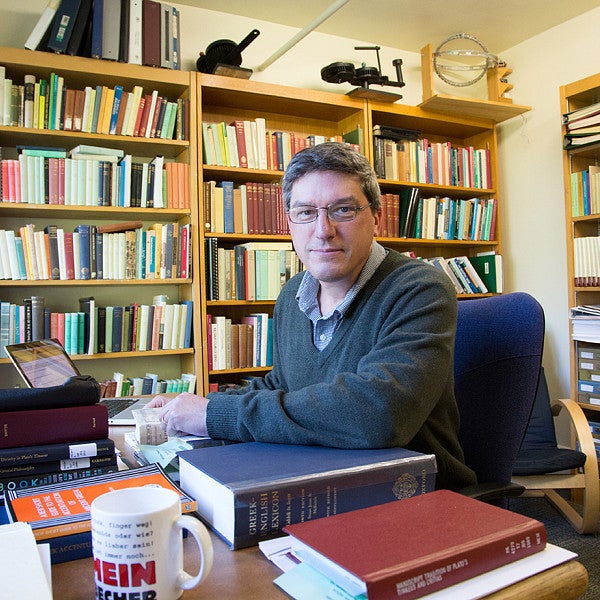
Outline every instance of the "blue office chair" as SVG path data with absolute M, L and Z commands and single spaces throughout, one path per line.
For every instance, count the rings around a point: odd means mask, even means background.
M 518 292 L 504 295 L 459 301 L 454 365 L 455 392 L 461 419 L 459 438 L 464 451 L 466 464 L 474 470 L 479 482 L 461 492 L 486 501 L 494 501 L 506 507 L 506 497 L 521 495 L 524 487 L 511 483 L 514 464 L 526 430 L 536 393 L 541 366 L 545 324 L 543 310 L 539 303 L 529 294 Z

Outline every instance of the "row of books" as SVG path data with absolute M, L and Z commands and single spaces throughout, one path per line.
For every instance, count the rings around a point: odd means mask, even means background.
M 289 279 L 302 270 L 302 265 L 290 242 L 250 242 L 237 245 L 232 248 L 219 247 L 216 238 L 206 238 L 205 244 L 206 279 L 207 301 L 220 300 L 276 300 L 282 287 Z
M 570 182 L 572 217 L 577 217 L 600 213 L 600 167 L 595 165 L 590 165 L 587 170 L 579 171 L 571 173 Z
M 382 204 L 385 220 L 383 226 L 390 237 L 455 240 L 495 240 L 497 202 L 495 198 L 480 198 L 458 199 L 437 196 L 424 198 L 419 188 L 404 188 L 399 194 L 383 194 Z
M 132 156 L 120 150 L 90 146 L 77 146 L 85 152 L 72 150 L 68 153 L 62 149 L 22 148 L 17 158 L 3 158 L 0 148 L 0 201 L 7 203 L 23 203 L 40 205 L 99 206 L 154 208 L 190 208 L 189 165 L 185 163 L 166 161 L 161 154 L 148 161 L 133 161 Z
M 25 75 L 21 84 L 6 76 L 6 67 L 0 65 L 0 96 L 2 100 L 1 125 L 9 126 L 53 130 L 72 131 L 152 138 L 189 140 L 189 100 L 184 98 L 170 100 L 155 90 L 145 93 L 142 86 L 136 85 L 128 92 L 120 83 L 112 87 L 103 85 L 87 86 L 81 89 L 69 87 L 64 77 L 53 72 L 48 79 L 36 79 L 35 75 Z
M 424 138 L 417 140 L 396 140 L 379 137 L 376 133 L 379 126 L 375 126 L 373 139 L 374 147 L 374 168 L 379 178 L 396 181 L 415 182 L 439 185 L 483 189 L 490 189 L 492 185 L 490 152 L 488 148 L 477 149 L 472 146 L 458 147 L 449 142 L 435 142 Z
M 421 259 L 442 271 L 450 278 L 458 294 L 484 294 L 489 292 L 496 293 L 501 293 L 503 288 L 502 264 L 501 255 L 491 253 L 473 257 L 461 256 L 447 258 L 441 257 L 425 258 Z
M 573 257 L 575 285 L 579 287 L 595 287 L 600 285 L 600 237 L 596 236 L 587 236 L 573 238 Z
M 101 397 L 106 398 L 110 398 L 128 396 L 136 396 L 169 393 L 178 393 L 185 392 L 194 393 L 196 385 L 196 375 L 191 373 L 182 373 L 180 377 L 174 378 L 160 378 L 156 373 L 147 373 L 143 376 L 126 377 L 122 372 L 114 372 L 112 379 L 107 380 L 100 382 L 101 392 Z
M 285 215 L 282 196 L 282 186 L 278 183 L 248 182 L 237 186 L 231 181 L 204 181 L 203 188 L 204 224 L 206 232 L 219 233 L 237 233 L 283 235 L 289 234 L 289 226 Z
M 344 135 L 327 136 L 319 134 L 302 134 L 294 132 L 268 129 L 265 118 L 257 117 L 252 120 L 235 120 L 229 124 L 224 122 L 202 122 L 203 164 L 210 165 L 284 171 L 291 158 L 300 150 L 328 141 L 345 142 Z M 358 144 L 350 144 L 358 150 L 361 148 Z
M 74 55 L 174 69 L 181 69 L 180 20 L 180 11 L 173 5 L 152 0 L 50 0 L 25 43 L 25 48 Z
M 243 317 L 240 323 L 233 323 L 231 319 L 221 315 L 207 314 L 208 350 L 208 362 L 209 370 L 218 370 L 272 366 L 272 318 L 266 313 L 255 313 Z
M 6 356 L 5 346 L 45 338 L 57 338 L 68 353 L 74 355 L 178 349 L 190 348 L 192 343 L 193 301 L 169 304 L 165 303 L 100 306 L 93 297 L 79 299 L 79 310 L 67 312 L 54 311 L 46 307 L 43 296 L 35 296 L 21 304 L 0 300 L 0 356 Z
M 54 225 L 47 225 L 43 231 L 36 231 L 34 224 L 24 225 L 18 232 L 0 229 L 0 280 L 109 280 L 188 279 L 191 273 L 191 225 L 183 225 L 176 223 L 154 224 L 145 229 L 139 223 L 139 227 L 115 232 L 103 231 L 103 227 L 89 224 L 79 224 L 72 233 Z
M 596 143 L 600 140 L 600 103 L 594 103 L 587 106 L 574 110 L 562 115 L 562 121 L 566 131 L 564 137 L 563 145 L 565 149 L 572 149 Z

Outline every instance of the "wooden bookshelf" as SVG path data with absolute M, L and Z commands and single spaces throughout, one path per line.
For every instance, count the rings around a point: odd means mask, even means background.
M 197 78 L 198 118 L 198 142 L 202 146 L 202 121 L 230 123 L 237 119 L 265 118 L 267 130 L 288 130 L 302 135 L 317 134 L 331 136 L 349 132 L 360 126 L 365 133 L 365 153 L 373 163 L 374 151 L 372 137 L 369 133 L 375 124 L 379 124 L 419 130 L 425 138 L 490 149 L 492 186 L 485 189 L 382 179 L 380 185 L 383 192 L 397 193 L 401 189 L 417 186 L 424 195 L 448 196 L 455 199 L 466 199 L 476 196 L 499 199 L 498 178 L 496 123 L 502 120 L 506 109 L 505 103 L 487 107 L 485 114 L 474 116 L 464 108 L 468 103 L 458 101 L 456 109 L 439 113 L 418 107 L 379 103 L 350 98 L 342 95 L 209 75 L 199 74 Z M 378 238 L 385 245 L 403 251 L 411 250 L 423 257 L 472 255 L 487 251 L 501 252 L 501 235 L 498 217 L 494 239 L 489 241 L 394 238 Z M 230 180 L 236 185 L 249 181 L 264 182 L 278 181 L 283 173 L 279 171 L 228 167 L 203 164 L 201 168 L 199 213 L 203 214 L 202 182 Z M 235 322 L 246 314 L 262 311 L 272 314 L 274 301 L 255 302 L 234 300 L 207 301 L 203 287 L 200 319 L 206 336 L 206 314 L 223 315 Z M 248 241 L 275 241 L 290 240 L 289 236 L 275 236 L 221 233 L 200 231 L 201 266 L 205 266 L 204 240 L 217 238 L 218 245 L 229 248 Z M 202 379 L 206 384 L 236 382 L 248 375 L 261 375 L 268 368 L 215 370 L 208 367 L 208 357 L 205 356 Z
M 94 296 L 98 305 L 152 304 L 153 296 L 166 294 L 171 304 L 190 299 L 199 304 L 201 271 L 199 267 L 198 234 L 196 99 L 193 73 L 12 48 L 0 48 L 0 64 L 6 68 L 6 77 L 21 85 L 25 75 L 34 75 L 37 81 L 49 78 L 52 72 L 62 76 L 66 86 L 75 89 L 101 85 L 113 88 L 118 84 L 130 92 L 136 84 L 143 87 L 144 93 L 156 92 L 173 102 L 183 98 L 189 101 L 190 115 L 189 139 L 167 139 L 32 128 L 4 125 L 0 127 L 0 145 L 5 159 L 20 145 L 64 148 L 69 150 L 80 143 L 119 149 L 142 162 L 148 162 L 153 156 L 161 155 L 168 161 L 183 162 L 189 164 L 189 208 L 143 208 L 104 206 L 83 206 L 39 205 L 23 203 L 0 203 L 0 215 L 3 229 L 17 230 L 25 224 L 35 224 L 37 232 L 51 223 L 70 231 L 79 223 L 100 224 L 141 220 L 145 229 L 154 223 L 191 224 L 192 276 L 180 279 L 44 280 L 3 280 L 0 300 L 19 304 L 30 295 L 43 295 L 47 307 L 56 312 L 79 311 L 79 297 Z M 202 374 L 202 352 L 195 352 L 193 347 L 166 350 L 114 352 L 89 355 L 77 354 L 72 356 L 82 372 L 92 374 L 99 380 L 110 379 L 114 371 L 123 371 L 126 377 L 142 376 L 147 372 L 155 372 L 162 378 L 176 378 L 183 372 Z M 7 358 L 0 360 L 0 376 L 5 386 L 21 383 Z M 201 348 L 201 329 L 198 319 L 193 319 L 193 344 Z M 203 382 L 199 378 L 197 389 L 203 390 Z
M 574 200 L 571 185 L 572 174 L 587 170 L 590 165 L 597 165 L 600 158 L 600 144 L 596 143 L 579 148 L 563 149 L 563 165 L 566 233 L 568 300 L 570 308 L 580 305 L 600 305 L 600 286 L 589 287 L 576 285 L 575 274 L 576 270 L 574 246 L 577 238 L 598 236 L 600 232 L 600 213 L 593 212 L 584 216 L 574 216 L 572 207 Z M 596 74 L 560 87 L 560 109 L 562 114 L 591 105 L 600 101 L 600 74 Z M 570 354 L 570 397 L 577 400 L 579 396 L 578 349 L 583 344 L 600 348 L 600 344 L 593 344 L 574 341 L 569 335 Z M 582 402 L 580 404 L 589 420 L 600 422 L 600 401 Z M 568 131 L 563 123 L 563 135 Z M 572 330 L 570 322 L 569 333 Z

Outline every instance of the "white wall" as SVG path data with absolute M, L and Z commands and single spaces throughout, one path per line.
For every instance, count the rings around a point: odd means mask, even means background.
M 559 99 L 557 87 L 599 71 L 600 41 L 600 7 L 531 39 L 507 51 L 501 56 L 513 70 L 510 81 L 514 86 L 513 95 L 515 103 L 533 106 L 533 110 L 500 126 L 500 188 L 503 200 L 502 225 L 507 291 L 525 290 L 537 297 L 545 310 L 547 329 L 544 360 L 552 395 L 566 395 L 568 391 L 568 316 Z M 239 42 L 255 27 L 261 34 L 243 53 L 243 66 L 255 69 L 297 33 L 297 29 L 180 5 L 183 68 L 193 70 L 199 53 L 213 41 L 225 38 Z M 352 86 L 327 84 L 320 79 L 320 69 L 331 62 L 338 61 L 376 65 L 374 52 L 361 53 L 352 48 L 362 42 L 313 32 L 263 72 L 255 72 L 251 79 L 345 94 Z M 46 4 L 46 0 L 22 0 L 18 4 L 4 3 L 0 7 L 0 45 L 21 47 Z M 402 104 L 418 104 L 421 100 L 420 54 L 385 47 L 381 50 L 382 72 L 395 79 L 391 59 L 402 58 L 406 87 L 402 89 Z M 451 93 L 474 93 L 465 89 L 439 90 Z

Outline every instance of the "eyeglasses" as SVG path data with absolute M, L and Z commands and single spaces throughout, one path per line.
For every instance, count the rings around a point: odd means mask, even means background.
M 291 222 L 297 224 L 307 224 L 316 221 L 320 210 L 326 211 L 328 219 L 337 222 L 344 222 L 353 221 L 357 216 L 360 211 L 365 209 L 371 205 L 371 203 L 358 207 L 351 204 L 341 204 L 337 203 L 322 207 L 317 207 L 309 205 L 302 205 L 291 208 L 287 213 Z

